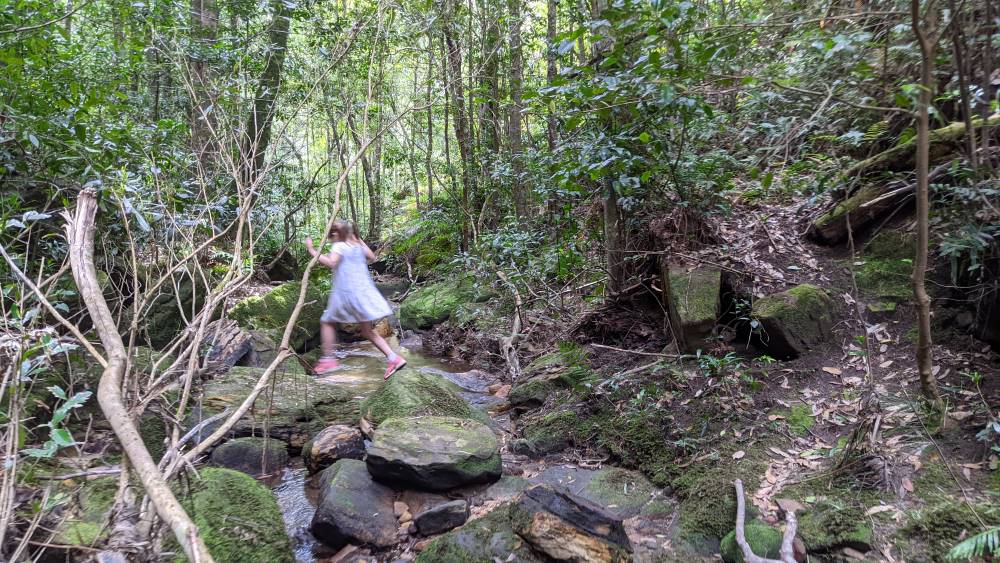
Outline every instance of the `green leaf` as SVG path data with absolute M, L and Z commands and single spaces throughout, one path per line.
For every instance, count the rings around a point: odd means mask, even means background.
M 68 398 L 65 391 L 61 387 L 57 386 L 51 386 L 47 388 L 55 397 L 64 400 Z
M 639 140 L 644 143 L 648 143 L 652 139 L 651 135 L 647 132 L 642 132 L 639 136 Z
M 53 442 L 59 447 L 68 447 L 76 444 L 69 430 L 62 428 L 53 428 L 50 433 Z

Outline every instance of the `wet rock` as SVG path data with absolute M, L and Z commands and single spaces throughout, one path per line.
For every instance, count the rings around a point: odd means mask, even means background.
M 497 439 L 488 427 L 475 421 L 448 417 L 422 417 L 390 419 L 379 426 L 367 451 L 367 462 L 370 473 L 379 481 L 395 485 L 403 485 L 430 491 L 443 491 L 467 485 L 497 481 L 501 474 L 501 461 Z
M 753 317 L 761 323 L 761 344 L 771 356 L 781 359 L 795 358 L 829 339 L 831 334 L 834 305 L 832 300 L 825 291 L 813 285 L 803 284 L 782 292 L 759 299 L 753 304 Z
M 357 419 L 357 403 L 351 390 L 342 386 L 326 385 L 301 372 L 286 371 L 281 368 L 273 376 L 273 383 L 259 395 L 253 406 L 232 430 L 231 436 L 260 435 L 267 431 L 268 436 L 286 442 L 294 450 L 301 449 L 310 437 L 331 424 L 344 423 Z M 189 428 L 226 408 L 236 408 L 244 400 L 260 378 L 264 370 L 238 366 L 204 384 L 201 405 L 193 410 L 187 421 Z M 194 439 L 198 441 L 211 434 L 222 421 L 216 421 L 204 427 Z
M 359 429 L 353 426 L 341 425 L 333 425 L 322 430 L 303 447 L 302 456 L 305 465 L 310 474 L 319 472 L 340 459 L 362 459 L 364 455 L 364 439 Z
M 780 552 L 782 541 L 782 533 L 773 527 L 758 522 L 747 522 L 744 529 L 746 539 L 755 555 L 772 559 L 780 559 Z M 735 529 L 722 539 L 720 553 L 724 563 L 744 563 L 743 554 L 735 538 Z
M 481 370 L 475 369 L 463 372 L 450 372 L 430 367 L 423 367 L 420 371 L 427 374 L 436 375 L 446 379 L 464 390 L 476 393 L 486 393 L 497 381 L 497 376 Z
M 512 530 L 511 505 L 505 504 L 496 508 L 484 516 L 468 522 L 463 526 L 438 537 L 432 540 L 418 543 L 415 549 L 419 552 L 415 563 L 473 562 L 480 563 L 492 563 L 497 560 L 524 563 L 540 563 L 550 559 L 537 553 L 518 535 Z
M 521 413 L 541 407 L 552 393 L 558 389 L 567 386 L 561 380 L 562 372 L 554 371 L 534 375 L 520 380 L 513 384 L 507 395 L 508 403 L 515 413 Z
M 513 505 L 511 515 L 514 531 L 539 551 L 557 560 L 580 562 L 609 562 L 628 561 L 631 547 L 621 518 L 593 503 L 559 488 L 543 484 L 527 489 Z
M 386 547 L 396 542 L 397 522 L 393 514 L 393 490 L 373 481 L 364 463 L 358 460 L 342 459 L 333 464 L 320 475 L 320 494 L 316 512 L 313 518 L 310 528 L 314 536 L 328 546 L 338 549 L 349 543 Z
M 396 373 L 360 405 L 362 416 L 378 425 L 387 419 L 431 415 L 477 420 L 487 424 L 491 421 L 485 413 L 471 406 L 458 393 L 459 387 L 439 376 L 410 369 L 405 369 Z
M 408 280 L 400 278 L 389 278 L 374 282 L 376 287 L 386 299 L 394 300 L 401 296 L 411 285 Z
M 508 475 L 503 475 L 501 479 L 486 489 L 480 496 L 481 500 L 492 501 L 506 501 L 515 498 L 532 484 L 526 479 L 520 477 Z
M 178 499 L 196 526 L 209 551 L 217 562 L 240 563 L 251 561 L 264 561 L 286 563 L 294 561 L 290 539 L 285 531 L 282 516 L 273 491 L 246 474 L 228 469 L 210 467 L 200 470 L 197 478 L 182 480 L 176 487 Z M 165 547 L 170 551 L 180 551 L 172 537 Z
M 468 503 L 464 500 L 457 500 L 438 505 L 418 514 L 414 518 L 414 522 L 419 533 L 425 535 L 433 535 L 442 533 L 464 524 L 468 518 L 470 513 Z
M 668 264 L 661 268 L 661 276 L 664 280 L 665 301 L 673 332 L 680 349 L 686 352 L 694 352 L 705 347 L 711 337 L 719 315 L 722 279 L 721 270 L 707 266 L 699 266 L 693 267 L 674 264 Z
M 227 441 L 214 449 L 210 458 L 212 464 L 218 466 L 242 472 L 255 477 L 273 473 L 287 465 L 289 458 L 286 443 L 271 438 L 251 437 L 245 437 Z

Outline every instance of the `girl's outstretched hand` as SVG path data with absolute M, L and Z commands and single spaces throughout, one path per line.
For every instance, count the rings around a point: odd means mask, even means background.
M 313 242 L 311 237 L 306 237 L 305 242 L 307 250 L 312 256 L 316 256 L 317 252 L 314 247 Z

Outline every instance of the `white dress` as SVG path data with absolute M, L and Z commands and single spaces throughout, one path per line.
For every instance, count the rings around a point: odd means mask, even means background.
M 327 306 L 321 318 L 322 322 L 353 323 L 378 320 L 393 314 L 392 308 L 375 286 L 368 269 L 367 260 L 362 245 L 337 242 L 332 246 L 332 252 L 340 255 L 340 260 L 333 274 L 332 285 Z

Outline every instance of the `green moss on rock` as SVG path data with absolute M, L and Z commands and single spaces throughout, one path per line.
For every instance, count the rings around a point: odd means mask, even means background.
M 294 561 L 290 540 L 284 529 L 282 516 L 274 495 L 269 489 L 246 474 L 223 468 L 206 468 L 200 471 L 200 478 L 187 480 L 185 486 L 177 485 L 179 500 L 199 530 L 200 534 L 213 558 L 220 563 L 274 563 Z M 178 556 L 174 561 L 185 561 L 184 556 Z
M 469 405 L 457 392 L 459 387 L 439 376 L 409 369 L 398 372 L 391 378 L 380 386 L 369 398 L 362 402 L 361 409 L 362 416 L 377 424 L 391 418 L 401 418 L 430 415 L 451 417 L 476 420 L 488 424 L 490 419 L 485 413 Z
M 779 559 L 782 540 L 782 533 L 771 527 L 761 523 L 750 522 L 745 525 L 745 537 L 754 554 L 758 556 L 773 559 Z M 723 561 L 727 563 L 744 563 L 744 558 L 735 536 L 735 529 L 724 537 L 721 543 L 720 551 Z
M 574 410 L 563 410 L 545 414 L 537 420 L 532 420 L 525 428 L 523 434 L 526 446 L 530 452 L 541 455 L 558 451 L 568 446 L 577 436 L 577 430 L 581 420 Z
M 118 477 L 110 476 L 84 482 L 74 497 L 75 503 L 67 512 L 65 518 L 58 527 L 53 541 L 60 544 L 78 546 L 92 546 L 106 537 L 109 512 L 113 506 L 118 486 Z
M 244 329 L 256 330 L 273 333 L 283 331 L 293 311 L 301 289 L 301 281 L 283 283 L 263 295 L 249 297 L 237 303 L 230 312 L 230 316 Z M 290 344 L 295 350 L 301 350 L 318 335 L 320 319 L 326 306 L 329 284 L 321 283 L 309 283 L 303 306 L 292 333 Z
M 668 311 L 675 335 L 683 349 L 692 352 L 705 346 L 715 326 L 719 314 L 721 289 L 721 272 L 718 268 L 704 267 L 689 268 L 682 266 L 671 265 L 667 267 L 669 280 Z
M 815 425 L 815 420 L 812 415 L 812 409 L 808 404 L 794 404 L 786 415 L 786 422 L 790 431 L 796 435 L 801 436 L 805 435 Z
M 829 501 L 822 501 L 798 515 L 798 535 L 804 543 L 809 553 L 826 553 L 840 548 L 849 547 L 863 553 L 870 549 L 873 536 L 873 531 L 859 506 L 848 504 L 839 504 Z
M 772 356 L 780 358 L 794 358 L 815 346 L 827 340 L 831 334 L 834 306 L 833 301 L 823 289 L 809 284 L 803 284 L 785 291 L 759 299 L 753 304 L 753 316 L 760 321 L 762 330 L 761 342 Z
M 511 519 L 511 505 L 505 504 L 496 508 L 483 517 L 470 521 L 463 526 L 433 540 L 415 559 L 415 563 L 492 563 L 496 560 L 506 561 L 513 554 L 513 561 L 528 563 L 546 561 L 547 559 L 536 554 L 513 530 Z
M 425 329 L 445 321 L 464 303 L 483 301 L 488 298 L 488 294 L 478 291 L 472 279 L 466 278 L 456 281 L 443 281 L 425 286 L 411 293 L 401 304 L 399 314 L 400 322 L 403 328 L 412 329 Z
M 582 495 L 618 513 L 632 515 L 640 512 L 650 501 L 655 492 L 655 488 L 645 477 L 638 473 L 620 468 L 608 468 L 598 471 L 586 486 Z

